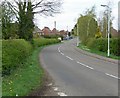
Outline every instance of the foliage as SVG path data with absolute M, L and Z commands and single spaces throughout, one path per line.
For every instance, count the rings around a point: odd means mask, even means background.
M 33 33 L 32 35 L 34 29 L 33 16 L 32 10 L 33 12 L 32 7 L 32 6 L 31 2 L 19 2 L 18 4 L 19 8 L 19 12 L 18 13 L 19 17 L 18 21 L 19 19 L 19 28 L 18 32 L 19 38 L 25 39 L 29 41 L 31 41 L 33 37 Z
M 103 13 L 102 18 L 98 21 L 100 21 L 99 26 L 100 26 L 103 38 L 107 38 L 108 28 L 108 9 L 106 9 Z M 112 32 L 111 33 L 112 26 L 112 22 L 114 18 L 114 17 L 111 16 L 111 11 L 109 16 L 110 20 L 110 36 Z M 100 15 L 100 17 L 101 17 L 101 16 Z M 112 37 L 112 36 L 111 35 L 111 37 Z
M 5 0 L 4 2 L 2 2 L 0 6 L 2 7 L 1 19 L 2 21 L 2 38 L 4 39 L 8 39 L 12 37 L 14 37 L 15 39 L 16 35 L 16 34 L 17 24 L 11 22 L 13 22 L 13 17 L 15 16 L 13 11 L 9 8 L 9 6 Z M 14 26 L 15 24 L 16 26 Z
M 108 39 L 106 38 L 101 38 L 97 39 L 93 38 L 95 39 L 89 39 L 89 42 L 88 40 L 87 46 L 91 49 L 97 50 L 103 52 L 107 52 L 108 46 L 107 48 L 108 43 L 107 45 Z M 120 50 L 119 52 L 120 48 L 120 39 L 116 38 L 112 39 L 114 38 L 110 39 L 110 53 L 114 55 L 119 56 L 120 54 Z
M 74 27 L 73 31 L 75 36 L 77 36 L 77 23 Z
M 34 47 L 38 47 L 46 45 L 58 43 L 60 41 L 57 39 L 51 39 L 41 38 L 32 39 L 34 40 Z
M 53 34 L 55 35 L 43 35 L 44 38 L 56 38 L 56 40 L 59 36 L 60 38 L 60 36 L 56 34 L 57 35 Z
M 39 48 L 35 49 L 30 57 L 28 58 L 27 59 L 25 63 L 22 64 L 25 66 L 20 67 L 17 69 L 10 75 L 3 78 L 2 87 L 2 93 L 3 97 L 6 96 L 17 96 L 15 95 L 22 96 L 26 96 L 33 90 L 37 88 L 42 86 L 44 74 L 43 70 L 39 64 L 38 57 L 38 55 L 40 51 L 43 48 Z
M 32 50 L 32 46 L 30 45 L 31 44 L 22 39 L 15 39 L 13 40 L 3 40 L 2 43 L 2 75 L 6 75 L 10 74 L 12 70 L 17 69 L 15 68 L 21 66 L 25 59 L 30 55 Z
M 20 0 L 16 1 L 18 0 L 14 0 L 15 4 L 16 4 L 15 6 L 10 2 L 8 2 L 8 4 L 13 12 L 16 13 L 16 16 L 18 20 L 19 26 L 18 24 L 19 28 L 18 32 L 19 38 L 24 39 L 25 39 L 31 42 L 33 38 L 33 33 L 32 35 L 34 28 L 34 21 L 33 23 L 34 15 L 37 14 L 42 14 L 48 16 L 53 16 L 53 14 L 58 13 L 59 13 L 60 9 L 59 9 L 61 5 L 61 1 L 57 0 L 50 0 L 48 1 L 44 0 L 36 1 L 32 2 L 31 0 L 23 0 L 25 1 Z M 18 7 L 15 7 L 16 6 Z
M 96 17 L 95 12 L 95 6 L 94 6 L 90 9 L 88 9 L 86 10 L 84 15 L 81 14 L 79 18 L 77 19 L 77 23 L 75 25 L 73 29 L 74 35 L 78 35 L 80 40 L 83 44 L 87 44 L 87 40 L 90 38 L 94 38 L 95 36 L 95 34 L 97 31 L 98 24 L 95 18 Z
M 12 40 L 3 40 L 2 43 L 2 51 L 3 49 L 2 54 L 2 75 L 5 76 L 3 75 L 8 75 L 15 69 L 20 66 L 22 66 L 22 64 L 25 60 L 30 55 L 32 51 L 32 45 L 28 42 L 22 39 L 16 39 Z M 57 43 L 60 41 L 57 39 L 52 39 L 38 38 L 39 39 L 34 39 L 33 41 L 33 45 L 34 47 L 38 47 L 51 44 Z
M 98 26 L 97 31 L 95 35 L 95 38 L 101 38 L 102 37 L 102 33 L 100 32 L 100 28 Z
M 95 19 L 89 16 L 81 16 L 78 21 L 78 30 L 80 39 L 82 42 L 82 43 L 86 44 L 87 39 L 90 38 L 94 38 L 95 36 L 95 34 L 97 30 L 97 23 Z

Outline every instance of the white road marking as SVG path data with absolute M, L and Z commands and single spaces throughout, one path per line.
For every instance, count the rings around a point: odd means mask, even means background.
M 48 85 L 48 86 L 52 86 L 52 83 L 51 83 L 49 84 Z
M 77 63 L 86 67 L 93 70 L 94 68 L 91 67 L 87 65 L 77 61 Z M 120 78 L 111 74 L 105 73 L 106 75 L 112 77 L 116 79 L 120 79 Z M 67 95 L 61 92 L 59 92 L 58 95 L 63 96 L 67 96 Z M 61 52 L 60 49 L 61 45 L 59 48 L 58 46 L 58 51 L 62 54 L 60 55 L 64 55 L 65 54 Z M 66 56 L 68 59 L 73 60 L 71 57 L 67 56 Z M 54 90 L 58 90 L 58 88 L 54 88 Z
M 84 64 L 77 61 L 77 63 L 86 67 L 90 69 L 95 69 L 89 66 Z
M 58 51 L 61 52 L 60 49 L 61 45 L 59 48 L 58 46 Z
M 63 55 L 65 54 L 61 52 L 61 55 Z
M 114 78 L 119 79 L 120 79 L 119 77 L 106 73 L 105 74 L 107 75 Z
M 66 56 L 68 59 L 73 60 L 71 57 L 67 56 Z
M 59 89 L 57 87 L 53 87 L 54 91 L 57 91 Z
M 85 66 L 90 69 L 95 69 L 89 66 Z
M 58 95 L 61 96 L 67 96 L 65 93 L 59 92 L 58 91 Z

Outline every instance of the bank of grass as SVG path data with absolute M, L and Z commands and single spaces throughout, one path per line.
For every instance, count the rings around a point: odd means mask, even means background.
M 42 48 L 43 47 L 38 47 L 40 48 L 35 49 L 32 54 L 26 61 L 23 66 L 16 69 L 11 75 L 7 76 L 6 75 L 3 79 L 2 88 L 2 96 L 25 96 L 34 89 L 39 86 L 42 85 L 42 80 L 44 76 L 44 72 L 42 68 L 41 68 L 39 64 L 38 55 L 40 51 Z
M 40 65 L 38 58 L 39 60 L 39 53 L 44 46 L 57 43 L 60 42 L 56 39 L 49 39 L 51 40 L 45 39 L 34 39 L 33 48 L 33 50 L 30 56 L 25 59 L 24 62 L 21 63 L 21 66 L 17 66 L 17 68 L 8 75 L 6 75 L 3 77 L 2 86 L 2 94 L 3 98 L 5 96 L 27 96 L 30 92 L 38 87 L 42 86 L 44 74 L 44 71 Z M 7 60 L 6 61 L 7 63 Z
M 80 43 L 79 48 L 88 52 L 100 55 L 106 57 L 114 59 L 119 60 L 120 60 L 120 57 L 118 56 L 116 56 L 112 54 L 111 53 L 109 57 L 107 55 L 107 50 L 106 52 L 102 52 L 94 49 L 90 49 L 86 46 L 82 44 L 81 45 Z

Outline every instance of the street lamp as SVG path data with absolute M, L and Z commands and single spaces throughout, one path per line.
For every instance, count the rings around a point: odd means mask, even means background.
M 79 33 L 78 30 L 79 32 L 78 27 L 78 22 L 77 24 L 77 48 L 79 45 Z
M 108 20 L 108 31 L 107 29 L 108 33 L 108 45 L 107 56 L 110 56 L 110 10 L 111 10 L 109 6 L 107 5 L 102 5 L 100 6 L 107 7 Z

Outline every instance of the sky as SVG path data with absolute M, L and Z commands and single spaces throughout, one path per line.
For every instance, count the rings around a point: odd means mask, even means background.
M 100 13 L 104 11 L 106 8 L 101 6 L 101 4 L 103 4 L 107 5 L 109 1 L 113 2 L 111 3 L 112 13 L 112 17 L 114 17 L 113 23 L 113 27 L 116 29 L 118 29 L 118 3 L 120 0 L 68 0 L 63 0 L 63 3 L 61 9 L 61 13 L 59 14 L 54 15 L 54 17 L 47 17 L 46 15 L 46 17 L 38 15 L 35 15 L 35 19 L 34 20 L 36 25 L 41 29 L 42 29 L 46 26 L 50 28 L 52 30 L 54 27 L 54 21 L 56 21 L 56 28 L 59 30 L 67 30 L 71 31 L 71 28 L 72 30 L 76 22 L 78 17 L 86 11 L 86 9 L 88 9 L 95 5 L 96 7 L 96 13 L 97 17 L 102 17 Z

